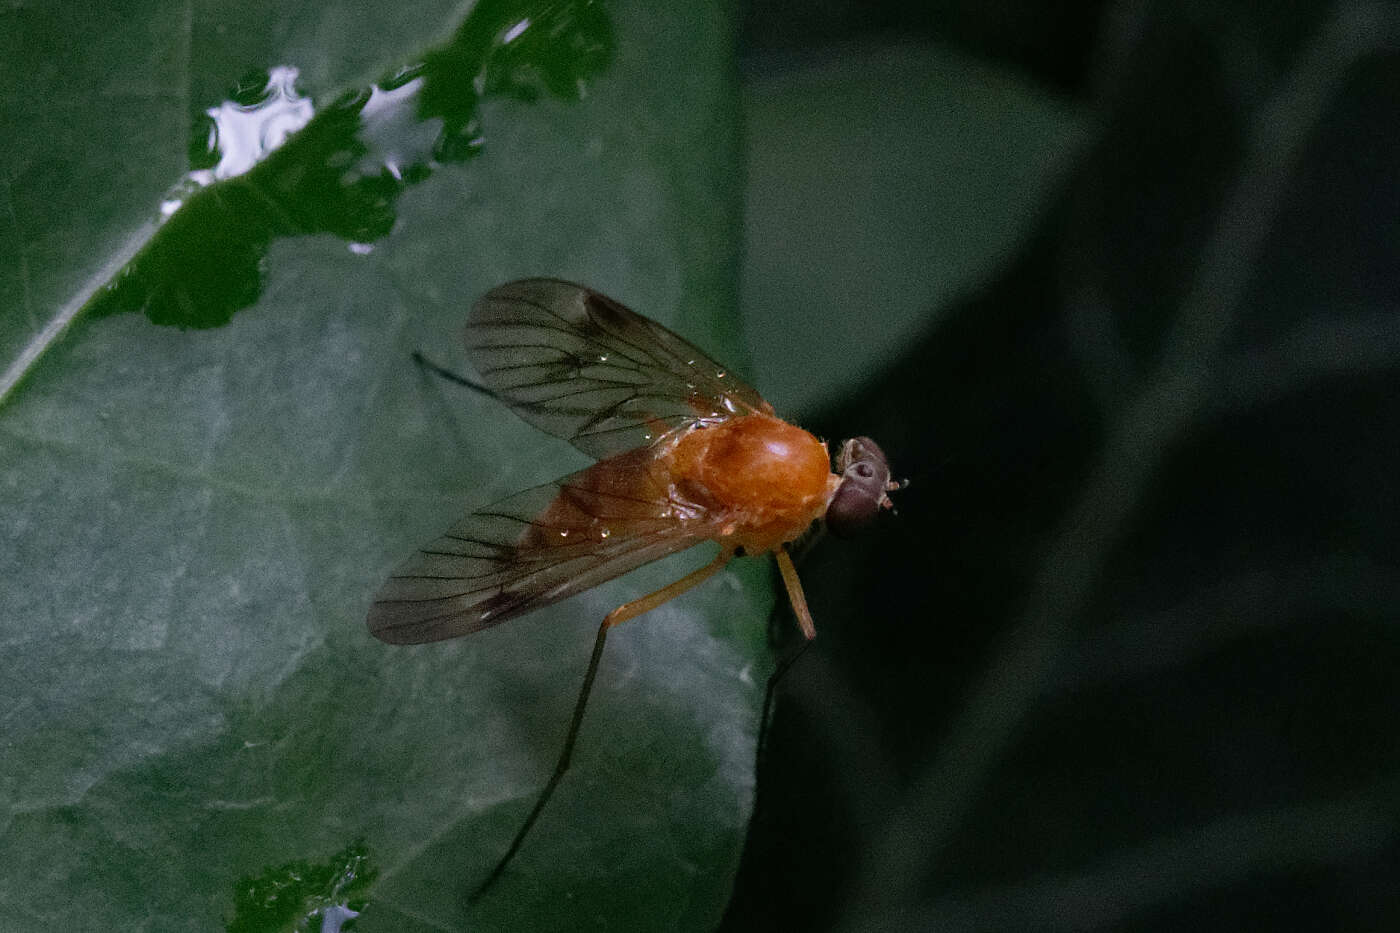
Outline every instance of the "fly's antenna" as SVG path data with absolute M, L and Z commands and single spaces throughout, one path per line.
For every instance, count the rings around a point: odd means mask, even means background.
M 416 350 L 410 355 L 415 363 L 440 377 L 457 384 L 481 393 L 503 403 L 507 401 L 496 391 L 480 383 L 461 375 L 435 363 L 424 356 L 420 351 Z

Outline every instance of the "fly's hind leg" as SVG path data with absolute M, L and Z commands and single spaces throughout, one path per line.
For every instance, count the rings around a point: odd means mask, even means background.
M 574 709 L 565 742 L 555 768 L 543 791 L 506 852 L 489 875 L 471 895 L 471 901 L 481 897 L 501 875 L 517 852 L 568 768 L 597 671 L 609 629 L 652 610 L 698 585 L 723 569 L 733 555 L 732 549 L 724 549 L 712 562 L 652 593 L 621 605 L 608 614 L 599 629 L 579 696 Z

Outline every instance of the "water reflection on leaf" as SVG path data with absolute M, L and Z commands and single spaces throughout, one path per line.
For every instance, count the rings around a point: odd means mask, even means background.
M 267 869 L 258 876 L 241 878 L 235 885 L 233 917 L 226 928 L 229 933 L 269 933 L 273 931 L 296 931 L 300 933 L 333 933 L 348 929 L 367 903 L 367 890 L 377 875 L 364 842 L 355 842 L 323 862 L 295 861 Z
M 142 311 L 153 323 L 190 328 L 218 327 L 258 299 L 263 283 L 263 265 L 269 244 L 277 237 L 329 233 L 348 241 L 359 254 L 393 230 L 396 198 L 443 163 L 462 163 L 479 153 L 484 138 L 478 111 L 481 99 L 494 94 L 531 102 L 545 95 L 576 101 L 611 59 L 614 43 L 611 23 L 599 0 L 552 1 L 487 0 L 477 4 L 449 42 L 367 90 L 350 92 L 317 111 L 295 90 L 296 69 L 283 66 L 242 79 L 224 103 L 208 109 L 191 134 L 191 172 L 166 198 L 161 209 L 167 218 L 150 242 L 93 303 L 92 314 Z

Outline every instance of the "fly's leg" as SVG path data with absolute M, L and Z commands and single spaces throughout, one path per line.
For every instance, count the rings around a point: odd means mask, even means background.
M 470 896 L 473 901 L 481 897 L 502 874 L 519 849 L 568 768 L 600 661 L 609 629 L 658 607 L 701 583 L 721 570 L 733 556 L 733 550 L 725 549 L 712 562 L 652 593 L 621 605 L 608 614 L 599 629 L 579 696 L 574 709 L 564 745 L 554 770 L 536 803 L 503 856 L 492 871 Z
M 808 641 L 816 636 L 814 622 L 806 602 L 805 595 L 793 561 L 785 546 L 781 546 L 774 552 L 795 615 L 804 636 Z
M 810 640 L 804 640 L 791 648 L 780 661 L 768 680 L 760 720 L 760 728 L 756 747 L 755 776 L 759 771 L 764 757 L 771 724 L 771 712 L 776 689 L 781 680 L 812 643 Z
M 785 584 L 794 613 L 805 638 L 802 642 L 789 650 L 779 662 L 767 683 L 760 719 L 758 740 L 756 747 L 755 774 L 757 774 L 764 756 L 770 725 L 770 716 L 776 689 L 780 681 L 810 645 L 815 635 L 814 623 L 805 599 L 805 595 L 791 557 L 785 545 L 776 550 L 777 562 Z

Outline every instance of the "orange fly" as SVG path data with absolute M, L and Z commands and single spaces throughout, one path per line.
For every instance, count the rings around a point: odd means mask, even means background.
M 799 625 L 808 640 L 816 633 L 788 547 L 820 519 L 838 536 L 858 531 L 891 504 L 888 493 L 897 488 L 880 447 L 866 437 L 843 441 L 832 466 L 826 446 L 813 435 L 780 419 L 759 394 L 683 339 L 594 290 L 552 279 L 527 279 L 496 287 L 479 300 L 468 317 L 464 341 L 481 383 L 442 373 L 503 401 L 530 424 L 562 438 L 598 461 L 592 466 L 473 512 L 398 568 L 377 595 L 367 618 L 372 635 L 393 644 L 425 643 L 469 634 L 569 597 L 652 561 L 705 541 L 719 543 L 713 562 L 648 595 L 621 605 L 603 619 L 557 767 L 511 845 L 477 893 L 489 887 L 512 859 L 567 768 L 609 628 L 648 612 L 715 575 L 735 556 L 774 553 Z

